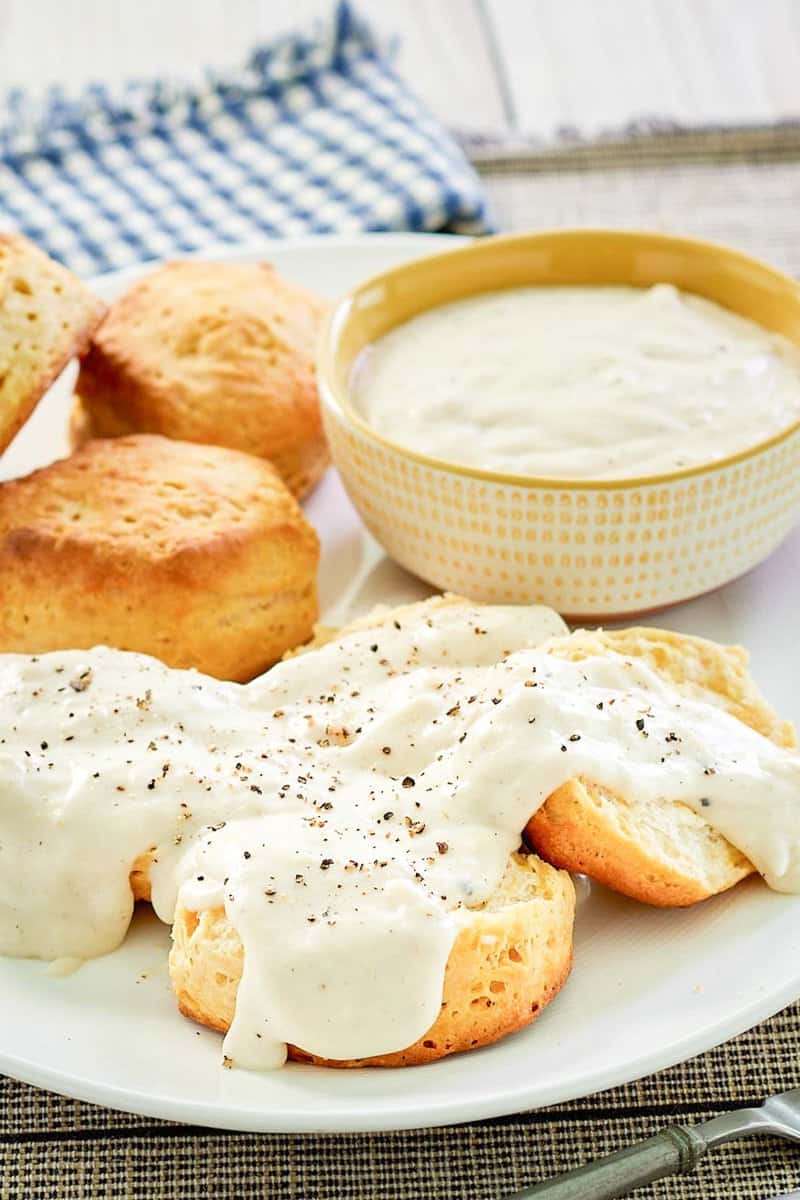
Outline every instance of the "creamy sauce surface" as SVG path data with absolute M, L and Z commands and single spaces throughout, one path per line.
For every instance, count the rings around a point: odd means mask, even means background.
M 643 663 L 614 654 L 573 663 L 545 653 L 538 644 L 565 627 L 549 609 L 456 607 L 426 608 L 407 622 L 350 634 L 311 654 L 285 662 L 246 687 L 172 670 L 147 657 L 107 649 L 0 658 L 0 953 L 64 960 L 105 954 L 123 940 L 131 915 L 130 869 L 137 856 L 155 847 L 151 894 L 157 915 L 170 923 L 178 903 L 194 911 L 223 905 L 244 946 L 245 968 L 224 1052 L 238 1065 L 263 1068 L 282 1064 L 288 1042 L 329 1058 L 360 1057 L 403 1049 L 425 1033 L 438 1013 L 446 960 L 467 911 L 492 896 L 530 816 L 556 787 L 579 773 L 644 804 L 677 798 L 699 812 L 746 854 L 775 889 L 800 892 L 800 756 L 772 744 L 711 703 L 669 688 Z
M 800 348 L 711 302 L 662 283 L 648 289 L 629 287 L 531 287 L 486 293 L 429 310 L 387 333 L 362 355 L 352 379 L 357 406 L 375 430 L 416 451 L 459 464 L 506 473 L 565 478 L 608 479 L 667 472 L 716 460 L 747 448 L 800 420 Z

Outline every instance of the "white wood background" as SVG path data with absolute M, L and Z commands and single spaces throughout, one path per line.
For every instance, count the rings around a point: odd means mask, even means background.
M 399 38 L 398 66 L 409 82 L 446 123 L 472 140 L 486 138 L 509 144 L 552 138 L 565 128 L 588 138 L 651 119 L 691 126 L 770 123 L 800 118 L 800 0 L 356 0 L 356 6 L 384 36 Z M 0 86 L 20 85 L 37 89 L 55 81 L 72 87 L 89 80 L 160 74 L 197 74 L 204 65 L 234 66 L 256 42 L 330 12 L 333 0 L 0 0 Z

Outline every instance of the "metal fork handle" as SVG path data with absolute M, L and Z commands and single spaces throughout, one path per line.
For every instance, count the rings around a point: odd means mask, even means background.
M 693 1170 L 708 1148 L 705 1138 L 694 1128 L 687 1126 L 673 1126 L 642 1142 L 572 1171 L 519 1192 L 507 1200 L 613 1200 L 660 1178 Z

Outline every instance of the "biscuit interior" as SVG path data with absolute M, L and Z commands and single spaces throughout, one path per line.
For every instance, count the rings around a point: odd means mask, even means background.
M 77 278 L 20 234 L 0 234 L 0 451 L 4 450 L 31 414 L 39 401 L 70 360 L 82 353 L 103 317 L 106 308 Z

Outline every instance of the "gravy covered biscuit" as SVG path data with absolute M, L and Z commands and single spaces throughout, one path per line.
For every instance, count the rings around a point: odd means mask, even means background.
M 676 726 L 661 733 L 661 740 L 651 742 L 653 708 L 647 703 L 628 720 L 627 739 L 653 750 L 654 762 L 665 779 L 665 793 L 656 799 L 631 788 L 622 789 L 598 782 L 589 770 L 561 783 L 534 812 L 525 830 L 527 844 L 553 865 L 588 876 L 638 901 L 661 907 L 686 907 L 727 889 L 755 871 L 753 863 L 713 824 L 710 794 L 692 807 L 682 800 L 680 785 L 669 795 L 669 776 L 689 753 Z M 656 628 L 634 627 L 610 631 L 577 631 L 545 641 L 547 654 L 573 662 L 621 659 L 635 684 L 638 669 L 650 674 L 649 684 L 666 684 L 672 691 L 676 722 L 682 720 L 681 703 L 703 702 L 709 717 L 718 712 L 729 715 L 783 749 L 794 749 L 797 743 L 793 725 L 778 716 L 759 691 L 748 670 L 748 656 L 745 649 Z M 351 626 L 352 630 L 381 629 L 412 609 L 374 613 Z M 597 699 L 594 720 L 615 720 L 619 698 Z M 317 629 L 315 636 L 299 653 L 322 647 L 340 635 L 334 629 Z M 450 594 L 425 603 L 437 610 L 467 603 Z M 718 783 L 711 752 L 702 772 L 710 793 Z M 563 743 L 562 753 L 576 752 L 584 737 L 576 730 L 576 740 Z
M 314 367 L 314 349 L 325 305 L 315 295 L 284 280 L 267 264 L 224 263 L 187 260 L 163 265 L 139 281 L 112 307 L 82 364 L 77 386 L 78 408 L 72 423 L 73 438 L 78 444 L 87 437 L 113 437 L 135 432 L 151 432 L 178 439 L 238 449 L 271 461 L 294 494 L 301 496 L 316 484 L 329 462 L 321 421 Z
M 560 991 L 572 967 L 575 894 L 571 878 L 534 855 L 513 854 L 499 884 L 486 903 L 469 911 L 446 962 L 439 1013 L 431 1026 L 412 1044 L 397 1051 L 362 1057 L 334 1058 L 317 1055 L 290 1044 L 287 1053 L 290 1060 L 342 1068 L 366 1066 L 392 1067 L 418 1065 L 493 1042 L 532 1023 Z M 180 1010 L 194 1020 L 226 1034 L 232 1025 L 244 963 L 243 945 L 221 907 L 196 913 L 179 905 L 175 915 L 170 973 Z
M 100 644 L 152 654 L 171 666 L 196 668 L 219 678 L 244 681 L 266 669 L 291 646 L 309 637 L 317 612 L 316 579 L 318 537 L 271 465 L 257 458 L 221 448 L 192 445 L 151 435 L 132 435 L 121 439 L 88 441 L 76 454 L 23 478 L 0 485 L 0 650 L 37 653 L 64 648 L 87 648 Z
M 92 333 L 102 318 L 105 307 L 77 278 L 20 234 L 0 233 L 0 451 L 4 450 L 28 418 L 41 398 L 69 361 L 83 351 Z
M 703 769 L 709 793 L 693 808 L 682 802 L 680 786 L 653 803 L 634 791 L 623 792 L 579 775 L 555 790 L 531 819 L 525 833 L 530 844 L 553 864 L 587 875 L 639 901 L 661 907 L 688 906 L 729 888 L 756 869 L 714 823 L 713 801 L 717 767 L 709 747 L 709 761 Z M 794 749 L 797 741 L 792 725 L 778 716 L 761 695 L 747 669 L 748 654 L 743 649 L 660 629 L 634 627 L 612 631 L 580 631 L 547 644 L 548 653 L 575 662 L 617 655 L 656 673 L 656 677 L 677 690 L 675 719 L 682 722 L 681 697 L 689 704 L 698 701 L 732 717 L 779 747 Z M 658 757 L 666 778 L 687 751 L 680 729 L 653 730 L 651 712 L 643 711 L 634 718 L 633 738 L 658 740 Z
M 385 613 L 285 661 L 243 686 L 169 668 L 152 658 L 99 647 L 37 655 L 0 655 L 0 694 L 5 744 L 0 760 L 1 953 L 49 958 L 98 956 L 120 945 L 136 898 L 150 901 L 158 917 L 174 926 L 170 975 L 181 1011 L 225 1033 L 226 1065 L 270 1069 L 292 1058 L 335 1066 L 415 1064 L 486 1044 L 532 1021 L 563 984 L 572 960 L 573 886 L 565 870 L 523 850 L 521 836 L 562 790 L 580 780 L 591 802 L 600 792 L 617 815 L 591 827 L 598 846 L 656 876 L 665 866 L 653 853 L 647 816 L 683 808 L 741 858 L 738 876 L 755 868 L 775 890 L 800 893 L 800 761 L 790 732 L 755 691 L 738 653 L 660 630 L 569 635 L 552 609 L 484 606 L 438 598 Z M 637 838 L 651 865 L 636 859 Z M 626 843 L 611 836 L 624 823 Z

